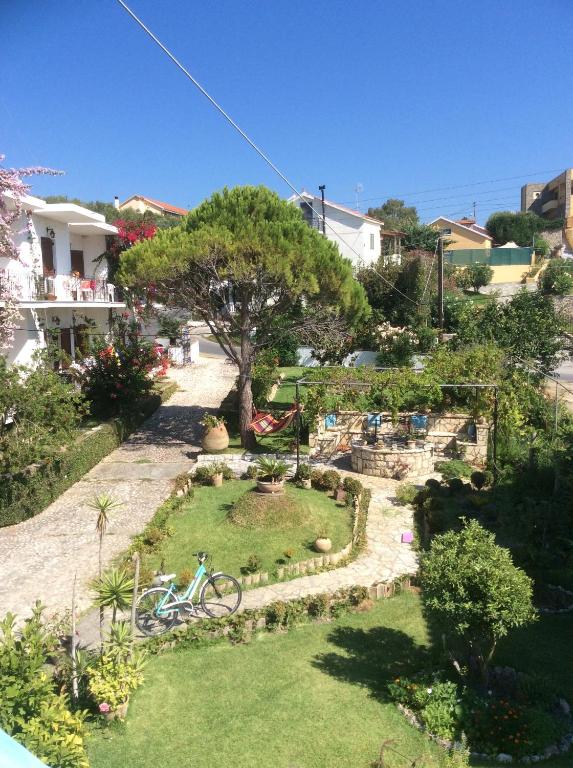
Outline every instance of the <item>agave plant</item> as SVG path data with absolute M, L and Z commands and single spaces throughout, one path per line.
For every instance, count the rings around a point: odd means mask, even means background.
M 112 608 L 112 623 L 115 624 L 118 610 L 126 610 L 131 604 L 132 593 L 134 584 L 132 577 L 126 571 L 122 570 L 113 569 L 94 581 L 92 586 L 96 594 L 96 604 L 102 609 L 108 607 Z
M 260 457 L 257 462 L 261 478 L 264 480 L 270 479 L 270 482 L 276 483 L 282 481 L 285 477 L 288 471 L 288 466 L 285 462 L 265 457 Z

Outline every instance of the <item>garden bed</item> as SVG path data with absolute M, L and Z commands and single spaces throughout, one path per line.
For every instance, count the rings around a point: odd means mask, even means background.
M 157 569 L 163 561 L 169 571 L 174 571 L 185 580 L 194 564 L 190 553 L 202 549 L 212 554 L 215 568 L 239 577 L 248 574 L 249 570 L 267 572 L 270 580 L 275 580 L 281 568 L 283 573 L 291 564 L 315 557 L 313 542 L 323 528 L 327 528 L 331 538 L 333 552 L 338 552 L 352 540 L 353 530 L 352 508 L 318 491 L 301 489 L 287 483 L 285 495 L 274 498 L 256 494 L 253 480 L 233 480 L 224 482 L 223 487 L 194 486 L 193 497 L 184 499 L 179 510 L 168 519 L 172 534 L 164 539 L 159 549 L 144 556 L 143 567 L 146 572 Z

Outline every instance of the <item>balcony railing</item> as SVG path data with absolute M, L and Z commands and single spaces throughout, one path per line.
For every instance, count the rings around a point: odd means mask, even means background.
M 83 278 L 64 275 L 45 276 L 34 274 L 16 275 L 5 272 L 0 272 L 0 279 L 1 287 L 20 301 L 60 301 L 84 303 L 89 302 L 121 302 L 123 298 L 120 290 L 103 278 L 87 277 Z

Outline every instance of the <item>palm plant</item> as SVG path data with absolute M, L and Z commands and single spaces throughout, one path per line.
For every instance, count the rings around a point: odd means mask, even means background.
M 109 520 L 109 513 L 114 510 L 122 506 L 120 502 L 117 501 L 107 494 L 103 494 L 94 498 L 88 503 L 88 507 L 97 512 L 96 525 L 96 530 L 99 538 L 98 561 L 98 574 L 100 581 L 102 577 L 102 552 L 103 538 L 105 534 Z M 100 635 L 101 647 L 103 651 L 103 632 L 104 610 L 101 605 L 99 611 Z
M 102 612 L 107 607 L 112 608 L 112 625 L 116 624 L 117 611 L 126 609 L 130 606 L 133 588 L 133 579 L 126 571 L 122 570 L 112 569 L 93 582 L 92 587 L 96 594 L 96 603 Z
M 288 471 L 288 466 L 285 462 L 265 457 L 261 457 L 257 460 L 257 464 L 260 471 L 260 474 L 265 481 L 269 477 L 270 482 L 276 483 L 282 481 L 285 477 Z

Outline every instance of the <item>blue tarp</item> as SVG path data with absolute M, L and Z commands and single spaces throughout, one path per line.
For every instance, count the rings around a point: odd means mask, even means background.
M 14 740 L 0 728 L 0 768 L 46 768 L 46 764 L 42 762 L 28 751 L 27 749 Z

